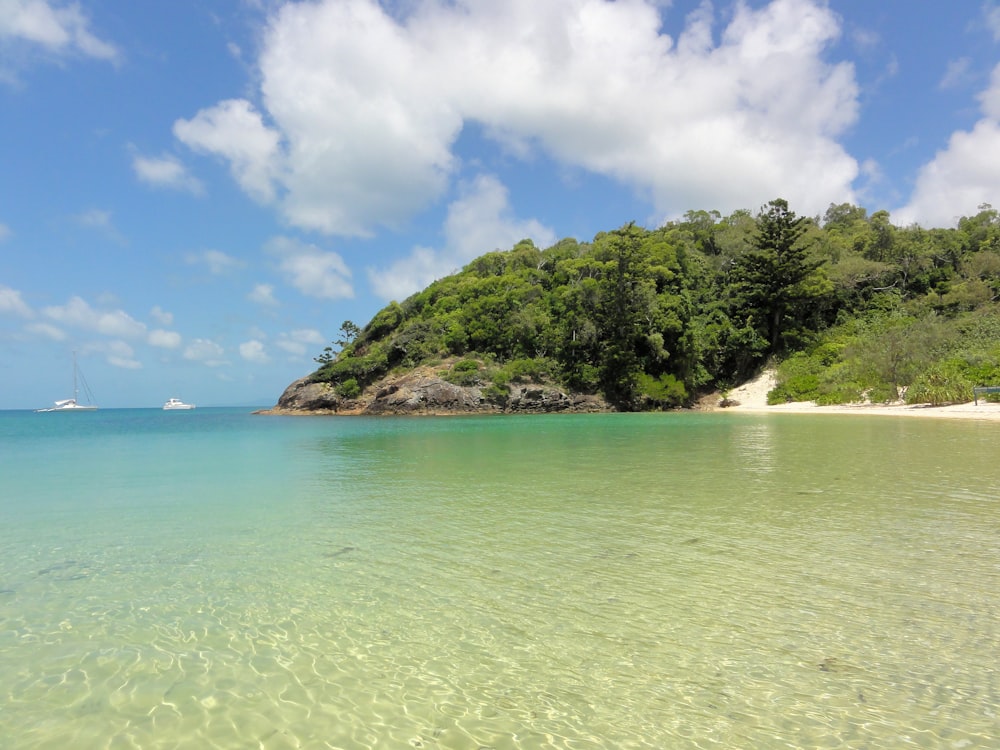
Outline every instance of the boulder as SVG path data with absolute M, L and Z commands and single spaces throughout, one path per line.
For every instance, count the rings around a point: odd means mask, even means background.
M 341 408 L 342 401 L 331 386 L 327 383 L 321 383 L 311 382 L 308 377 L 297 380 L 289 385 L 282 394 L 277 404 L 272 411 L 278 413 L 288 412 L 335 413 Z

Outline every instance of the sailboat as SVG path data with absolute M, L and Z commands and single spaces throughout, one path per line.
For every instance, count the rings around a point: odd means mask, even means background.
M 98 407 L 89 403 L 85 404 L 78 403 L 78 378 L 82 380 L 89 400 L 90 392 L 85 380 L 82 375 L 78 370 L 76 359 L 76 354 L 74 351 L 73 356 L 73 398 L 56 401 L 52 407 L 36 410 L 37 413 L 52 412 L 87 412 L 96 411 Z

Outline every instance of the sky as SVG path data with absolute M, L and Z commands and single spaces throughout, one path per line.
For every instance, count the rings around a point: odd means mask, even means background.
M 985 203 L 1000 207 L 1000 0 L 392 0 L 79 0 L 0 0 L 0 409 L 37 409 L 72 395 L 73 353 L 99 407 L 158 407 L 170 396 L 205 406 L 270 406 L 290 382 L 307 375 L 346 319 L 362 326 L 382 307 L 460 269 L 473 258 L 530 237 L 541 248 L 568 236 L 583 241 L 632 221 L 653 229 L 692 210 L 757 211 L 771 199 L 784 198 L 797 214 L 821 217 L 830 205 L 846 202 L 889 213 L 897 226 L 950 227 Z

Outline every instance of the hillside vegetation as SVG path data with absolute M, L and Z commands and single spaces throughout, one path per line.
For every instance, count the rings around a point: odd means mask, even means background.
M 339 396 L 349 400 L 390 373 L 427 365 L 440 367 L 445 379 L 460 385 L 479 385 L 485 397 L 502 405 L 513 383 L 549 383 L 575 392 L 601 395 L 619 411 L 688 406 L 699 394 L 741 383 L 768 361 L 780 363 L 778 385 L 769 400 L 814 400 L 820 403 L 897 400 L 936 404 L 971 400 L 973 385 L 1000 384 L 1000 214 L 987 204 L 949 230 L 894 226 L 885 210 L 873 214 L 850 204 L 831 205 L 823 217 L 798 217 L 785 201 L 777 198 L 757 213 L 694 211 L 653 231 L 632 224 L 599 234 L 589 243 L 567 238 L 542 250 L 526 239 L 507 251 L 489 252 L 402 302 L 391 302 L 362 327 L 345 321 L 339 338 L 320 355 L 310 381 L 331 384 Z

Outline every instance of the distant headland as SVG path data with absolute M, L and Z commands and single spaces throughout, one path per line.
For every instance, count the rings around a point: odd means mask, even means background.
M 760 406 L 790 409 L 788 404 L 807 403 L 821 408 L 879 404 L 931 408 L 969 403 L 977 386 L 1000 386 L 1000 215 L 986 204 L 951 230 L 892 226 L 888 212 L 832 204 L 823 217 L 797 217 L 784 200 L 775 199 L 757 213 L 696 211 L 652 231 L 632 224 L 596 235 L 589 244 L 568 238 L 542 250 L 526 239 L 507 251 L 491 251 L 401 302 L 391 302 L 362 327 L 345 320 L 336 339 L 316 359 L 318 369 L 287 387 L 270 413 L 361 414 L 423 414 L 638 411 L 728 407 L 748 409 L 733 393 L 763 372 L 773 372 Z

